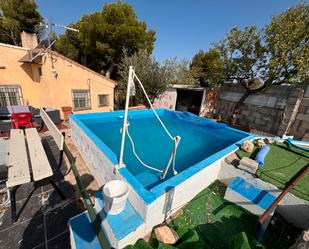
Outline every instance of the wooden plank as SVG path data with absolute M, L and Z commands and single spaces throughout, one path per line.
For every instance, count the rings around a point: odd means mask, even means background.
M 8 166 L 9 164 L 9 140 L 1 138 L 0 139 L 0 168 L 1 166 L 1 165 Z
M 7 183 L 8 187 L 11 187 L 23 184 L 30 182 L 30 173 L 29 169 L 27 153 L 25 140 L 23 130 L 17 129 L 11 129 L 10 144 L 9 164 L 10 166 L 8 170 L 8 181 Z
M 59 150 L 63 150 L 64 137 L 63 136 L 52 120 L 50 118 L 46 112 L 45 112 L 43 108 L 41 108 L 40 111 L 40 115 L 45 124 L 53 138 L 59 149 Z
M 27 140 L 29 153 L 30 157 L 31 165 L 33 176 L 34 181 L 37 181 L 48 177 L 52 175 L 53 173 L 49 162 L 37 131 L 35 128 L 30 128 L 25 130 Z

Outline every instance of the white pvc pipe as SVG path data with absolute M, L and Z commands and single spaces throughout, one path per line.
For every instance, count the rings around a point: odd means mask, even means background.
M 179 144 L 181 138 L 179 137 L 181 136 L 176 136 L 174 140 L 174 147 L 172 152 L 170 156 L 170 158 L 166 166 L 161 175 L 160 179 L 163 180 L 165 178 L 171 164 L 173 161 L 173 173 L 176 174 L 177 174 L 177 171 L 175 169 L 175 164 L 177 148 Z
M 123 160 L 124 148 L 126 131 L 127 127 L 127 123 L 128 111 L 130 95 L 131 83 L 133 79 L 133 77 L 132 77 L 134 72 L 133 70 L 133 66 L 130 66 L 129 68 L 129 72 L 127 86 L 126 101 L 125 105 L 124 118 L 122 130 L 122 137 L 120 153 L 119 161 L 117 166 L 115 167 L 118 168 L 125 167 Z

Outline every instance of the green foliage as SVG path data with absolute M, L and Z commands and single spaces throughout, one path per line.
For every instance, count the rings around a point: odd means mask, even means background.
M 265 30 L 266 44 L 270 59 L 268 65 L 269 71 L 275 78 L 275 82 L 280 82 L 301 83 L 306 81 L 309 77 L 309 4 L 300 4 L 289 9 L 285 12 L 273 18 L 270 24 L 266 26 Z
M 151 30 L 147 31 L 147 26 L 145 22 L 138 20 L 133 8 L 128 3 L 118 2 L 105 4 L 101 12 L 96 12 L 85 15 L 77 22 L 71 25 L 75 28 L 79 29 L 80 33 L 75 33 L 67 31 L 63 34 L 55 44 L 55 49 L 59 52 L 67 56 L 72 59 L 76 60 L 96 71 L 101 73 L 105 72 L 108 76 L 114 71 L 115 67 L 120 61 L 122 57 L 122 52 L 125 47 L 128 55 L 132 55 L 140 49 L 145 49 L 150 53 L 153 49 L 155 38 L 155 31 Z
M 232 249 L 251 249 L 249 242 L 249 241 L 245 232 L 241 232 L 232 237 L 229 248 Z
M 79 61 L 80 57 L 80 50 L 81 50 L 80 46 L 80 42 L 76 33 L 74 32 L 66 31 L 65 35 L 59 36 L 61 37 L 56 38 L 56 43 L 55 41 L 54 49 L 58 52 L 64 55 L 73 60 L 78 61 Z
M 136 74 L 142 83 L 151 101 L 151 102 L 166 90 L 167 87 L 170 80 L 169 79 L 170 74 L 165 67 L 160 65 L 160 63 L 150 56 L 147 50 L 139 50 L 139 51 L 130 56 L 124 51 L 124 56 L 119 66 L 118 72 L 120 77 L 120 80 L 117 85 L 117 94 L 116 98 L 119 106 L 123 106 L 125 101 L 129 68 L 129 66 L 133 66 Z M 133 99 L 135 105 L 138 104 L 143 104 L 148 105 L 145 97 L 137 81 L 135 79 L 136 93 Z
M 142 49 L 130 56 L 125 49 L 123 53 L 124 55 L 122 60 L 118 65 L 120 80 L 117 86 L 117 98 L 119 106 L 123 106 L 125 101 L 129 66 L 133 66 L 138 77 L 141 81 L 151 101 L 152 102 L 164 92 L 169 85 L 176 84 L 187 84 L 191 85 L 195 84 L 194 72 L 190 69 L 188 60 L 181 60 L 179 61 L 175 58 L 166 60 L 162 65 L 152 57 L 146 49 Z M 133 99 L 134 105 L 139 104 L 143 104 L 148 105 L 145 97 L 136 81 L 136 94 Z
M 192 68 L 198 68 L 198 77 L 200 82 L 208 82 L 213 85 L 219 85 L 225 82 L 229 83 L 234 82 L 241 84 L 245 87 L 248 93 L 254 93 L 277 84 L 287 83 L 294 84 L 307 82 L 309 78 L 308 67 L 309 69 L 309 5 L 302 3 L 291 8 L 279 15 L 272 18 L 272 22 L 262 30 L 258 30 L 255 26 L 249 26 L 241 30 L 234 26 L 229 33 L 211 49 L 207 52 L 201 51 L 193 57 L 192 64 Z
M 34 1 L 28 0 L 0 0 L 0 42 L 12 44 L 16 45 L 20 45 L 21 42 L 20 37 L 20 33 L 24 30 L 30 32 L 35 32 L 35 26 L 39 24 L 43 20 L 40 14 L 37 10 L 37 6 Z
M 226 80 L 230 82 L 236 81 L 242 84 L 245 88 L 253 90 L 261 85 L 260 79 L 264 77 L 266 72 L 265 64 L 267 56 L 266 50 L 263 44 L 263 37 L 261 32 L 254 26 L 250 26 L 242 30 L 235 27 L 218 43 L 214 45 L 220 53 L 224 63 L 224 69 Z
M 213 48 L 206 52 L 205 52 L 201 50 L 193 57 L 191 65 L 191 70 L 195 72 L 194 75 L 198 80 L 201 85 L 219 86 L 225 81 L 226 77 L 224 67 L 224 63 L 222 59 L 218 50 L 214 48 Z
M 177 58 L 171 58 L 173 59 L 168 59 L 164 61 L 163 68 L 164 66 L 167 71 L 168 75 L 168 83 L 171 84 L 179 84 L 194 85 L 196 82 L 195 78 L 197 74 L 195 70 L 190 68 L 190 61 L 185 59 L 178 61 Z

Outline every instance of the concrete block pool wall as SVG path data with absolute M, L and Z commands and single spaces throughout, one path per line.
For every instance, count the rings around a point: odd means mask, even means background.
M 150 232 L 154 226 L 159 224 L 191 200 L 194 196 L 207 187 L 218 178 L 222 159 L 237 150 L 240 143 L 246 139 L 252 139 L 254 136 L 248 133 L 240 131 L 228 127 L 226 128 L 242 134 L 244 138 L 225 148 L 193 166 L 188 168 L 177 175 L 163 182 L 149 191 L 140 183 L 135 178 L 126 168 L 121 168 L 115 174 L 113 171 L 118 159 L 110 155 L 104 148 L 108 147 L 81 122 L 82 117 L 89 117 L 103 114 L 93 114 L 79 114 L 70 116 L 71 132 L 72 139 L 85 161 L 88 165 L 92 173 L 101 186 L 110 180 L 119 179 L 123 180 L 129 183 L 130 193 L 128 198 L 133 207 L 143 218 L 145 223 L 144 236 Z M 113 112 L 113 115 L 123 115 L 123 112 Z M 135 241 L 131 241 L 133 244 Z

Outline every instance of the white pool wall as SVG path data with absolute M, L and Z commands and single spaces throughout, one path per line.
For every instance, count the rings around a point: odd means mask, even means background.
M 161 223 L 171 215 L 173 214 L 196 196 L 200 192 L 207 187 L 217 179 L 219 172 L 222 158 L 221 159 L 206 167 L 186 180 L 162 195 L 152 203 L 147 206 L 146 215 L 146 233 L 150 232 L 153 227 Z

